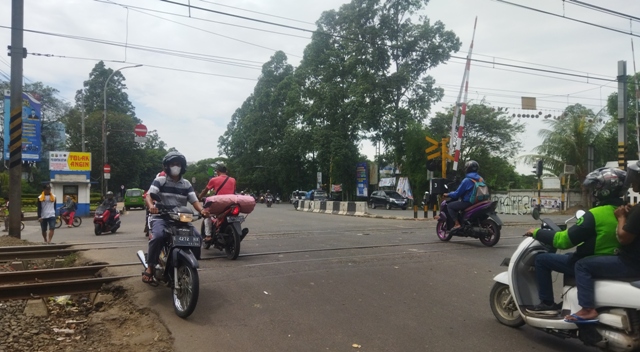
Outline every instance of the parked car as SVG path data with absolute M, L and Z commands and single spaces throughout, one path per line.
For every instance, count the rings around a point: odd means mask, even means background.
M 136 188 L 128 189 L 125 191 L 124 204 L 126 210 L 130 210 L 132 208 L 144 208 L 145 204 L 143 196 L 144 190 Z
M 384 206 L 388 209 L 395 208 L 400 208 L 405 211 L 407 207 L 408 200 L 401 195 L 395 191 L 383 190 L 381 191 L 375 191 L 371 194 L 369 202 L 369 207 L 374 209 L 378 206 Z

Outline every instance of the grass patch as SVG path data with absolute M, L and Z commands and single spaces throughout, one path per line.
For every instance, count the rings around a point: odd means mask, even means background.
M 78 259 L 78 255 L 77 253 L 73 253 L 63 258 L 63 267 L 73 267 Z

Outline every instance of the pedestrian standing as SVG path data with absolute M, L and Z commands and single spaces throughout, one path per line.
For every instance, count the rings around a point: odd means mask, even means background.
M 37 199 L 37 211 L 38 219 L 41 225 L 42 235 L 45 243 L 50 244 L 54 234 L 56 210 L 56 200 L 55 196 L 51 191 L 51 185 L 48 184 L 43 187 L 43 192 Z M 47 227 L 49 228 L 48 238 L 47 236 Z

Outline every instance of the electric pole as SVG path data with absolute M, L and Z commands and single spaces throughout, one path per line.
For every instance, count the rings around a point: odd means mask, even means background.
M 627 140 L 626 127 L 627 121 L 626 117 L 627 111 L 627 76 L 626 61 L 618 61 L 618 74 L 617 78 L 618 84 L 618 160 L 619 168 L 626 171 L 626 150 Z
M 11 42 L 9 53 L 11 57 L 11 77 L 10 82 L 11 92 L 9 135 L 10 135 L 9 150 L 9 235 L 17 238 L 21 238 L 21 189 L 22 167 L 22 110 L 23 100 L 22 96 L 23 68 L 23 60 L 26 55 L 26 50 L 23 45 L 24 0 L 12 0 L 12 19 Z

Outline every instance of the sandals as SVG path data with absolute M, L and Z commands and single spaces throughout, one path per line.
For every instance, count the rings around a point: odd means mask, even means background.
M 153 287 L 157 287 L 158 285 L 158 283 L 156 282 L 154 277 L 153 274 L 143 271 L 142 274 L 142 282 L 149 285 Z

